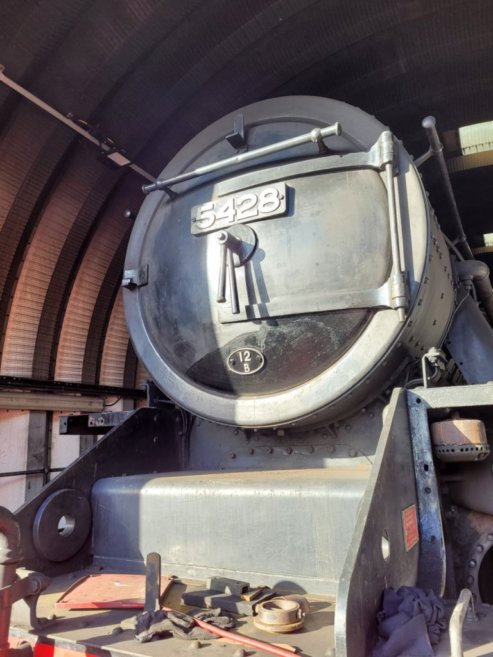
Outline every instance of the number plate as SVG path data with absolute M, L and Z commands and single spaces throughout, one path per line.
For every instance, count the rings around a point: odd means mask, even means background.
M 253 188 L 234 195 L 230 195 L 193 207 L 191 213 L 192 224 L 191 229 L 192 234 L 199 234 L 212 232 L 229 226 L 236 223 L 242 223 L 260 220 L 285 215 L 287 211 L 287 187 L 285 183 L 276 183 L 271 185 Z

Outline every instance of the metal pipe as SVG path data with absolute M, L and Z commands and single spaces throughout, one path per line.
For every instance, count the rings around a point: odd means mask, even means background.
M 228 631 L 194 617 L 186 615 L 188 618 L 193 620 L 196 625 L 205 630 L 220 637 L 236 642 L 248 647 L 274 655 L 277 657 L 293 657 L 293 653 L 275 645 L 240 634 Z M 170 608 L 162 607 L 165 612 L 175 611 Z
M 456 239 L 462 254 L 467 259 L 473 259 L 473 255 L 465 234 L 454 194 L 449 175 L 443 152 L 443 146 L 440 141 L 436 127 L 436 119 L 432 116 L 427 116 L 422 120 L 422 125 L 425 130 L 430 146 L 431 153 L 437 160 L 442 177 L 447 197 L 448 197 L 457 235 Z
M 166 189 L 175 184 L 189 180 L 205 174 L 220 170 L 224 168 L 245 162 L 311 142 L 320 144 L 321 140 L 330 136 L 340 136 L 342 129 L 340 123 L 337 122 L 323 128 L 316 128 L 307 133 L 253 150 L 237 154 L 231 157 L 199 167 L 191 171 L 166 179 L 159 179 L 153 183 L 142 186 L 142 191 L 146 194 L 153 191 Z
M 40 469 L 20 470 L 16 471 L 0 472 L 0 477 L 10 477 L 27 475 L 46 474 L 63 471 L 66 468 L 48 468 L 47 470 L 43 468 L 38 468 Z
M 0 377 L 0 390 L 4 389 L 34 391 L 39 390 L 52 392 L 68 392 L 78 394 L 86 394 L 92 396 L 113 396 L 135 398 L 146 398 L 146 392 L 142 389 L 118 387 L 119 386 L 105 386 L 94 384 L 75 383 L 64 381 L 50 381 L 33 379 L 26 377 L 21 377 L 2 375 Z
M 493 288 L 490 279 L 490 272 L 488 267 L 484 262 L 477 260 L 465 260 L 457 264 L 457 272 L 460 280 L 464 282 L 470 281 L 474 283 L 479 299 L 482 303 L 490 323 L 493 324 Z
M 6 589 L 0 600 L 0 657 L 8 657 L 9 651 L 8 639 L 11 613 L 11 602 L 8 595 L 8 589 L 14 582 L 16 578 L 16 564 L 20 562 L 21 558 L 20 543 L 20 528 L 12 513 L 5 508 L 0 506 L 0 589 Z
M 10 88 L 65 125 L 95 145 L 113 162 L 120 167 L 128 167 L 147 180 L 154 181 L 155 177 L 150 174 L 127 158 L 123 153 L 115 149 L 93 136 L 85 129 L 72 120 L 49 105 L 4 74 L 4 66 L 0 64 L 0 81 Z
M 462 640 L 462 632 L 464 620 L 469 606 L 472 601 L 472 595 L 470 589 L 463 589 L 460 594 L 451 616 L 449 624 L 449 632 L 451 653 L 451 657 L 463 657 Z

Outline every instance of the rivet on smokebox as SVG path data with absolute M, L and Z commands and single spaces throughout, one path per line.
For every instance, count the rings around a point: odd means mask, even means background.
M 455 418 L 443 421 L 431 423 L 431 432 L 434 454 L 440 460 L 448 462 L 482 461 L 489 455 L 490 449 L 487 439 L 484 423 L 480 420 Z

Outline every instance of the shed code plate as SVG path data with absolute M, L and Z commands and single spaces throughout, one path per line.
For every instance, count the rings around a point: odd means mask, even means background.
M 240 375 L 249 375 L 257 373 L 263 368 L 265 361 L 264 357 L 261 351 L 255 348 L 248 347 L 234 350 L 227 358 L 227 366 L 230 371 Z

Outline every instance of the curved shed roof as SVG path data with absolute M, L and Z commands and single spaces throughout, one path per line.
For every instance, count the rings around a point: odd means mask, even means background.
M 7 75 L 61 112 L 87 122 L 100 134 L 110 138 L 149 173 L 157 175 L 174 153 L 198 131 L 223 114 L 257 99 L 294 93 L 324 95 L 356 104 L 388 124 L 416 156 L 427 148 L 420 125 L 423 115 L 434 114 L 442 131 L 493 118 L 493 14 L 489 0 L 180 0 L 2 0 L 0 11 L 0 61 Z M 99 158 L 97 148 L 0 83 L 0 374 L 114 385 L 134 385 L 138 368 L 125 330 L 120 293 L 121 274 L 131 222 L 123 216 L 126 207 L 136 211 L 141 203 L 141 178 L 130 170 L 113 168 Z M 491 182 L 491 166 L 455 176 L 467 228 L 474 232 L 492 232 L 490 195 L 478 192 Z

